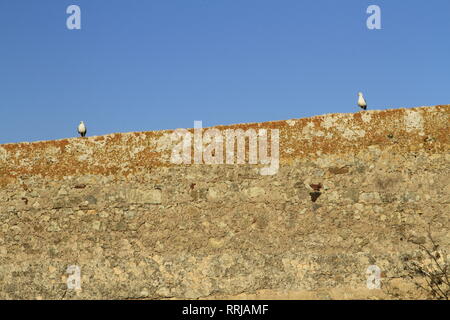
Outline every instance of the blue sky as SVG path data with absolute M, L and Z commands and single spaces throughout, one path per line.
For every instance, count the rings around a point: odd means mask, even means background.
M 203 126 L 300 118 L 321 114 L 357 111 L 357 91 L 364 91 L 371 110 L 450 103 L 450 0 L 415 1 L 313 0 L 88 0 L 81 1 L 49 0 L 36 1 L 2 0 L 0 5 L 0 110 L 1 124 L 0 143 L 57 139 L 76 136 L 76 126 L 83 119 L 88 127 L 88 135 L 98 135 L 116 132 L 143 131 L 193 127 L 193 120 L 203 120 Z M 81 7 L 81 30 L 68 30 L 66 26 L 66 9 L 71 3 Z M 373 3 L 381 8 L 382 30 L 368 30 L 366 8 Z

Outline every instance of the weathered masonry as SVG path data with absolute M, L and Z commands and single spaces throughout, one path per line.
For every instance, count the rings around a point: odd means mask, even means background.
M 259 165 L 244 164 L 222 165 L 176 165 L 170 162 L 172 144 L 170 131 L 130 133 L 52 141 L 0 145 L 0 299 L 73 299 L 262 298 L 412 298 L 424 296 L 405 276 L 404 264 L 407 259 L 427 260 L 418 256 L 418 244 L 430 245 L 426 234 L 431 222 L 431 235 L 448 254 L 450 239 L 449 225 L 450 181 L 449 106 L 441 106 L 326 115 L 303 119 L 216 127 L 220 129 L 279 129 L 280 166 L 276 175 L 259 175 Z M 381 289 L 368 290 L 366 270 L 371 264 L 381 268 Z M 67 288 L 68 266 L 80 267 L 81 291 Z

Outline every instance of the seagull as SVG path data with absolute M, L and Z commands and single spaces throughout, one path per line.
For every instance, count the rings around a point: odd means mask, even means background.
M 78 133 L 82 136 L 80 137 L 84 137 L 86 135 L 87 131 L 86 127 L 83 121 L 82 120 L 78 126 Z
M 367 104 L 365 99 L 364 98 L 362 93 L 360 91 L 358 94 L 359 98 L 358 99 L 358 106 L 362 108 L 364 110 L 368 109 L 367 108 Z

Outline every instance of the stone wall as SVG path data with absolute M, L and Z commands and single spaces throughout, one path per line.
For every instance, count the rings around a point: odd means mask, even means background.
M 0 145 L 0 299 L 118 299 L 305 298 L 318 299 L 341 298 L 414 298 L 427 297 L 404 276 L 404 261 L 418 253 L 418 244 L 428 245 L 427 232 L 430 222 L 432 236 L 440 243 L 440 250 L 448 252 L 450 241 L 449 225 L 450 175 L 449 120 L 450 107 L 442 106 L 326 115 L 303 119 L 216 127 L 220 129 L 279 129 L 280 168 L 276 174 L 263 176 L 259 172 L 260 164 L 174 165 L 170 160 L 174 144 L 170 131 L 113 134 L 95 137 Z M 382 271 L 382 289 L 368 290 L 366 283 L 368 265 L 377 265 Z M 81 290 L 69 290 L 67 267 L 75 264 L 81 268 Z

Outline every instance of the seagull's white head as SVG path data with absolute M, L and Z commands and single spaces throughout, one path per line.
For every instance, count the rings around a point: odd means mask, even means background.
M 363 96 L 362 92 L 358 92 L 358 96 Z
M 80 124 L 84 124 L 84 122 L 82 121 L 80 121 Z

